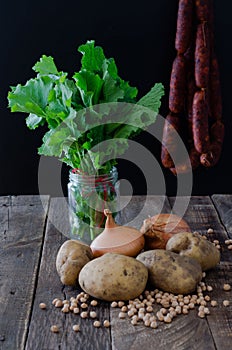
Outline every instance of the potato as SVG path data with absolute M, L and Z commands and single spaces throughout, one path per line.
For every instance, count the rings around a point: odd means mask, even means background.
M 179 233 L 172 237 L 170 239 L 167 243 L 166 248 L 167 250 L 172 251 L 181 255 L 182 256 L 187 256 L 191 257 L 195 259 L 199 262 L 201 266 L 203 271 L 205 271 L 215 267 L 219 263 L 220 259 L 220 254 L 219 250 L 215 247 L 213 243 L 212 243 L 206 239 L 204 239 L 201 235 L 197 233 L 183 232 L 184 233 Z
M 123 300 L 127 300 L 135 298 L 143 292 L 146 286 L 148 275 L 148 270 L 143 264 L 134 258 L 114 253 L 107 253 L 102 256 L 94 259 L 86 264 L 82 269 L 79 275 L 79 284 L 85 292 L 92 296 L 106 301 Z
M 84 265 L 90 261 L 93 257 L 92 252 L 89 246 L 76 240 L 66 240 L 60 248 L 57 255 L 56 260 L 56 268 L 61 280 L 63 284 L 72 286 L 76 284 L 78 277 L 80 271 Z
M 195 259 L 188 257 L 179 255 L 175 253 L 166 250 L 160 249 L 146 251 L 138 255 L 136 259 L 143 263 L 148 269 L 148 279 L 151 285 L 156 288 L 160 289 L 164 291 L 176 294 L 187 294 L 196 290 L 197 284 L 201 281 L 202 277 L 202 270 L 200 265 Z

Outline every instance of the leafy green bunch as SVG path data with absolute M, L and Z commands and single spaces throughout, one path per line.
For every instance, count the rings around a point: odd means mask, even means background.
M 33 130 L 42 125 L 47 125 L 47 131 L 43 138 L 43 142 L 38 151 L 41 155 L 57 157 L 72 168 L 77 168 L 81 171 L 88 174 L 100 174 L 107 173 L 116 162 L 116 158 L 125 152 L 128 146 L 128 140 L 153 123 L 161 105 L 161 98 L 164 94 L 164 89 L 162 83 L 157 83 L 147 94 L 137 101 L 138 91 L 136 87 L 131 87 L 128 82 L 119 77 L 117 67 L 114 59 L 105 57 L 103 49 L 92 40 L 80 46 L 78 50 L 82 55 L 80 70 L 73 75 L 70 80 L 67 73 L 58 70 L 52 57 L 43 55 L 33 68 L 37 76 L 27 81 L 25 85 L 18 84 L 16 87 L 12 87 L 8 94 L 9 106 L 12 112 L 21 112 L 29 114 L 26 118 L 27 127 Z

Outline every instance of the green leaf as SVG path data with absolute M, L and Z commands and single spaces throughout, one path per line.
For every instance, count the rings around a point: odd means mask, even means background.
M 54 61 L 54 59 L 50 56 L 43 55 L 40 59 L 40 61 L 36 63 L 32 69 L 36 72 L 42 74 L 42 75 L 53 74 L 57 75 L 59 74 L 55 64 Z
M 43 117 L 39 117 L 36 115 L 31 113 L 26 119 L 26 125 L 27 125 L 29 129 L 33 130 L 37 128 L 38 126 L 43 125 L 45 121 Z
M 99 96 L 102 88 L 103 82 L 99 75 L 88 71 L 85 68 L 78 73 L 76 73 L 73 77 L 76 82 L 76 86 L 78 87 L 83 102 L 86 107 L 89 107 L 93 105 L 98 103 L 99 99 Z
M 103 102 L 114 102 L 118 101 L 124 97 L 124 91 L 117 83 L 109 74 L 106 74 L 104 78 L 103 93 L 102 103 Z
M 46 115 L 45 108 L 47 104 L 48 98 L 50 92 L 53 87 L 53 81 L 49 78 L 44 76 L 38 77 L 40 78 L 31 79 L 23 86 L 19 84 L 10 92 L 8 94 L 9 107 L 10 107 L 12 112 L 20 112 L 31 113 L 41 117 L 43 117 Z
M 92 40 L 91 41 L 87 41 L 87 43 L 83 45 L 79 46 L 78 51 L 82 53 L 83 56 L 81 61 L 82 65 L 82 68 L 88 70 L 92 72 L 98 72 L 102 71 L 102 66 L 105 59 L 105 56 L 103 50 L 100 46 L 95 46 L 95 42 L 96 41 Z
M 162 83 L 156 83 L 152 89 L 136 103 L 150 109 L 157 113 L 158 113 L 159 109 L 161 105 L 161 98 L 164 94 L 164 87 Z

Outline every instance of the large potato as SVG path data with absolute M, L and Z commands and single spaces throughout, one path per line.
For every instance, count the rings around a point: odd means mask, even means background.
M 176 294 L 187 294 L 193 292 L 196 288 L 197 284 L 201 281 L 202 277 L 202 270 L 200 265 L 195 259 L 188 257 L 179 255 L 175 253 L 161 249 L 146 251 L 138 255 L 136 259 L 142 262 L 148 269 L 149 277 L 148 277 L 150 284 L 154 287 L 162 290 L 168 292 Z
M 218 249 L 209 241 L 205 239 L 198 233 L 182 232 L 184 233 L 179 233 L 172 237 L 170 239 L 167 243 L 166 248 L 167 250 L 172 251 L 179 254 L 183 256 L 187 256 L 191 257 L 195 259 L 199 262 L 201 266 L 203 271 L 205 271 L 215 267 L 219 263 L 220 259 L 220 253 Z
M 114 253 L 106 253 L 106 254 L 87 263 L 82 269 L 79 275 L 79 283 L 84 291 L 92 296 L 106 301 L 121 300 L 127 300 L 135 298 L 143 292 L 146 286 L 148 275 L 148 270 L 143 264 L 134 258 Z
M 58 252 L 56 259 L 56 268 L 59 275 L 62 283 L 66 285 L 75 285 L 78 279 L 79 273 L 83 266 L 93 258 L 92 252 L 89 246 L 84 244 L 79 241 L 75 240 L 68 240 L 63 243 Z

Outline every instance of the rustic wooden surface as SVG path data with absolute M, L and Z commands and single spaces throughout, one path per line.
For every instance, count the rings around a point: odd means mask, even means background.
M 79 288 L 64 287 L 60 282 L 55 267 L 55 261 L 57 252 L 62 243 L 68 238 L 69 229 L 67 203 L 66 198 L 52 198 L 49 203 L 48 196 L 38 196 L 0 197 L 0 307 L 0 350 L 70 350 L 75 349 L 82 350 L 138 350 L 143 349 L 200 350 L 227 350 L 231 348 L 232 332 L 232 292 L 225 292 L 222 288 L 224 283 L 232 283 L 232 253 L 224 243 L 225 239 L 232 237 L 232 195 L 215 195 L 210 198 L 206 196 L 191 198 L 184 216 L 193 230 L 205 235 L 212 241 L 218 239 L 221 245 L 221 261 L 217 268 L 208 272 L 205 281 L 213 287 L 210 296 L 218 301 L 218 307 L 210 309 L 211 313 L 204 319 L 197 318 L 197 310 L 191 310 L 188 315 L 182 315 L 175 318 L 171 324 L 160 324 L 156 330 L 141 325 L 133 326 L 128 319 L 122 320 L 118 318 L 118 309 L 110 307 L 109 303 L 100 302 L 96 310 L 101 321 L 109 319 L 112 327 L 95 329 L 91 319 L 81 319 L 79 315 L 70 314 L 64 314 L 51 303 L 54 298 L 68 299 L 80 292 Z M 154 215 L 160 212 L 171 212 L 175 207 L 175 198 L 167 198 L 163 196 L 134 196 L 130 202 L 128 197 L 122 197 L 122 202 L 129 203 L 122 211 L 118 219 L 120 223 L 140 228 L 144 219 L 149 215 Z M 51 333 L 50 328 L 51 324 L 57 324 L 60 330 L 58 334 Z M 81 331 L 76 333 L 71 329 L 74 323 L 80 324 Z M 231 301 L 230 307 L 225 307 L 221 304 L 226 298 Z M 48 305 L 46 310 L 42 310 L 38 307 L 40 302 L 44 302 Z M 211 227 L 215 231 L 211 234 L 207 234 L 207 229 Z M 184 198 L 182 203 L 188 199 Z

